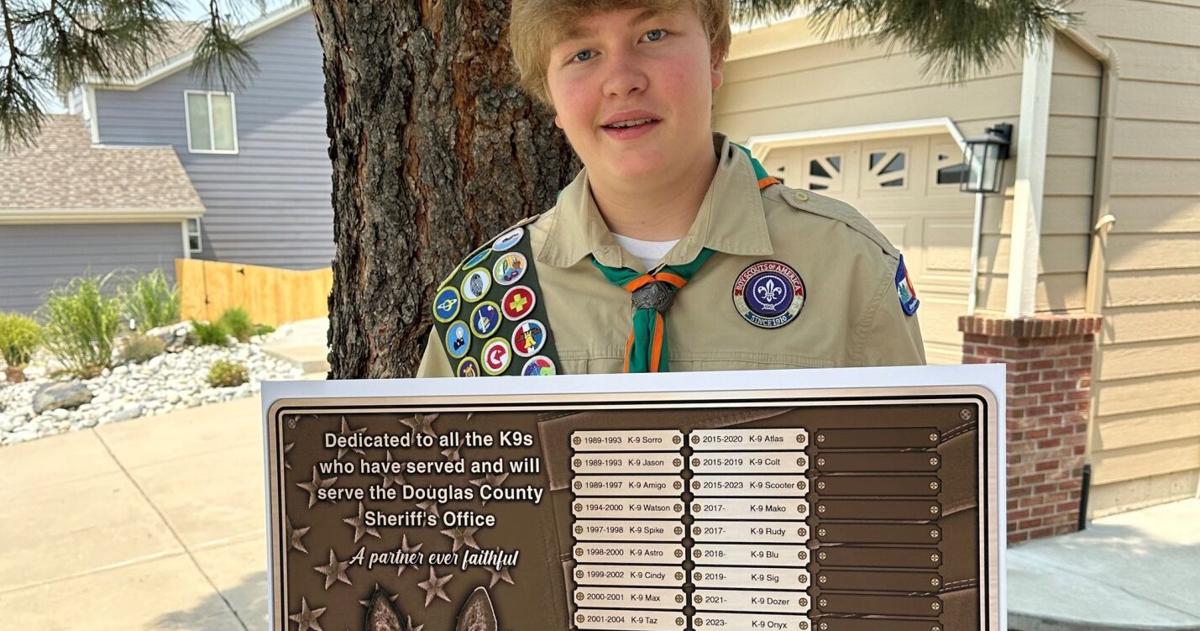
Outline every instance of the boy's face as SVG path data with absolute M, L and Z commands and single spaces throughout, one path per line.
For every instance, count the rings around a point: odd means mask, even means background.
M 698 16 L 690 7 L 675 12 L 654 14 L 640 8 L 593 14 L 576 24 L 575 32 L 551 48 L 547 77 L 548 88 L 556 113 L 555 120 L 590 172 L 610 177 L 628 177 L 669 174 L 673 170 L 682 170 L 685 162 L 698 151 L 711 151 L 711 120 L 712 92 L 721 84 L 721 61 L 712 61 L 708 39 Z M 620 121 L 643 121 L 641 125 L 620 129 L 611 126 Z

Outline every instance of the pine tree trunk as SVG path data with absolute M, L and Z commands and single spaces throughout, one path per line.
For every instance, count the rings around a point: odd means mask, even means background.
M 323 52 L 333 184 L 335 250 L 333 290 L 330 299 L 330 379 L 410 377 L 416 370 L 431 323 L 430 303 L 434 289 L 470 249 L 521 218 L 546 210 L 578 169 L 578 162 L 548 114 L 516 88 L 507 42 L 508 0 L 315 0 L 314 7 Z

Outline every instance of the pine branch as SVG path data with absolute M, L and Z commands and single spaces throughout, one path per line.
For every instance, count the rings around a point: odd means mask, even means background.
M 240 42 L 237 36 L 221 13 L 220 3 L 216 0 L 209 0 L 209 15 L 208 24 L 201 40 L 197 46 L 191 73 L 208 90 L 214 85 L 214 79 L 219 82 L 222 92 L 230 93 L 230 86 L 240 91 L 244 89 L 246 81 L 258 71 L 257 63 Z
M 0 51 L 6 53 L 6 63 L 0 74 L 0 149 L 11 150 L 30 143 L 40 131 L 45 115 L 41 109 L 36 88 L 38 81 L 32 68 L 35 60 L 18 45 L 15 20 L 20 18 L 20 14 L 15 14 L 8 0 L 0 0 L 0 24 L 3 28 L 4 46 Z
M 900 47 L 922 59 L 922 70 L 926 77 L 937 75 L 951 82 L 960 82 L 973 75 L 984 73 L 998 64 L 1014 58 L 1052 35 L 1054 26 L 1074 24 L 1079 13 L 1066 11 L 1061 0 L 992 0 L 985 2 L 974 0 L 734 0 L 734 18 L 743 21 L 777 18 L 798 8 L 807 9 L 817 32 L 826 38 L 836 33 L 874 42 L 891 50 Z

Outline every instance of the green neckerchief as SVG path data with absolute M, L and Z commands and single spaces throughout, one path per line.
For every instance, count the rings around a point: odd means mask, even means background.
M 704 247 L 692 262 L 681 265 L 666 265 L 653 272 L 643 273 L 630 268 L 616 268 L 603 265 L 593 257 L 591 261 L 611 284 L 619 286 L 633 294 L 634 309 L 631 332 L 627 341 L 625 360 L 625 372 L 668 372 L 669 351 L 665 315 L 673 299 L 674 293 L 683 287 L 711 256 L 715 252 Z

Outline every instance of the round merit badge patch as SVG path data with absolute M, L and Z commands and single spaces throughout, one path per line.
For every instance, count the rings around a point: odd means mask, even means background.
M 492 250 L 496 252 L 502 252 L 510 249 L 519 243 L 524 234 L 524 228 L 517 227 L 499 236 L 492 245 Z
M 482 339 L 492 336 L 498 328 L 502 319 L 499 307 L 493 301 L 484 301 L 473 310 L 471 318 L 471 326 L 473 333 Z
M 438 292 L 434 302 L 434 316 L 439 322 L 446 323 L 454 319 L 458 313 L 460 305 L 460 298 L 457 289 L 453 287 L 445 287 Z
M 468 302 L 476 302 L 483 298 L 491 287 L 492 278 L 486 268 L 476 268 L 467 274 L 461 284 L 461 297 Z
M 487 374 L 495 376 L 504 372 L 508 367 L 512 358 L 512 352 L 508 342 L 501 337 L 490 339 L 484 347 L 481 354 L 482 365 L 484 370 Z
M 462 264 L 461 269 L 465 271 L 479 264 L 491 254 L 491 248 L 484 246 L 479 250 L 470 255 Z
M 480 366 L 478 361 L 472 357 L 465 357 L 459 364 L 457 368 L 457 375 L 460 377 L 476 377 L 480 376 Z
M 734 283 L 732 296 L 735 308 L 746 321 L 757 327 L 768 329 L 780 328 L 794 320 L 801 310 L 805 300 L 805 288 L 802 278 L 791 266 L 778 261 L 768 260 L 754 263 L 743 270 Z
M 521 285 L 513 287 L 507 290 L 502 300 L 501 306 L 504 316 L 511 321 L 518 321 L 530 314 L 536 302 L 536 295 L 529 287 Z
M 525 274 L 527 263 L 526 257 L 522 254 L 518 252 L 510 252 L 501 256 L 496 262 L 493 267 L 493 277 L 496 282 L 501 285 L 506 286 L 512 285 L 519 281 Z
M 539 355 L 528 360 L 524 365 L 522 371 L 522 376 L 552 376 L 556 374 L 556 368 L 554 364 L 550 359 L 543 355 Z
M 522 357 L 531 357 L 541 351 L 545 344 L 547 336 L 546 328 L 540 321 L 531 319 L 520 323 L 512 334 L 512 350 Z
M 469 350 L 471 345 L 471 334 L 465 322 L 459 320 L 450 325 L 446 330 L 445 343 L 445 347 L 450 357 L 457 359 L 465 356 Z

